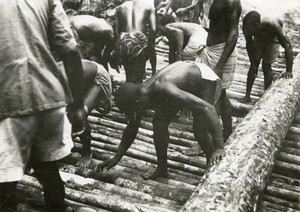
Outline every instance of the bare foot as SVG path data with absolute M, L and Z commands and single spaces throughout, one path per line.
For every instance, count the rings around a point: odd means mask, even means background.
M 76 165 L 81 167 L 88 168 L 90 165 L 92 161 L 92 153 L 88 154 L 86 154 L 82 155 L 80 159 L 79 160 Z
M 251 98 L 250 96 L 244 96 L 241 101 L 241 103 L 250 103 L 252 99 Z
M 190 148 L 192 149 L 186 150 L 181 150 L 182 153 L 188 156 L 200 156 L 203 152 L 199 144 L 197 142 L 195 145 Z
M 213 153 L 211 157 L 208 161 L 208 166 L 211 166 L 218 163 L 224 158 L 225 154 L 225 150 L 222 148 L 215 150 L 215 152 Z
M 157 167 L 154 171 L 151 170 L 146 173 L 142 175 L 140 176 L 142 176 L 144 180 L 152 179 L 152 180 L 157 178 L 158 177 L 167 177 L 168 175 L 167 167 L 166 169 L 162 169 Z

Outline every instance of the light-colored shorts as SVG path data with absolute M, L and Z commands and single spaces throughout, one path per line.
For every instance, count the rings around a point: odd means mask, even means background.
M 265 40 L 256 38 L 255 40 L 254 38 L 254 44 L 256 48 L 256 56 L 264 61 L 262 62 L 264 63 L 269 64 L 274 63 L 279 54 L 279 49 L 280 45 L 277 39 L 273 39 L 272 41 L 266 42 Z
M 102 97 L 98 99 L 97 105 L 95 109 L 103 115 L 108 113 L 111 111 L 112 105 L 111 101 L 112 97 L 111 98 L 112 90 L 112 86 L 111 79 L 109 74 L 102 66 L 95 62 L 95 63 L 97 67 L 97 75 L 94 81 L 94 83 L 102 89 L 105 96 Z
M 182 59 L 185 60 L 195 61 L 196 57 L 197 57 L 197 53 L 199 50 L 201 46 L 206 45 L 206 41 L 208 33 L 207 33 L 204 28 L 203 30 L 198 32 L 194 34 L 190 37 L 188 42 L 182 52 Z
M 70 154 L 73 143 L 71 137 L 71 126 L 66 115 L 66 111 L 65 107 L 61 107 L 44 111 L 31 115 L 7 118 L 0 120 L 0 182 L 9 182 L 21 180 L 24 174 L 25 165 L 28 163 L 29 159 L 40 161 L 55 161 L 63 158 Z

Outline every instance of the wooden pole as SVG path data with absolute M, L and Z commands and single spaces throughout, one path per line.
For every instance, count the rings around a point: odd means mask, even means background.
M 273 83 L 268 90 L 239 125 L 230 137 L 225 147 L 226 156 L 221 163 L 215 165 L 208 170 L 192 196 L 183 207 L 180 211 L 201 211 L 206 212 L 212 209 L 215 211 L 255 211 L 257 204 L 262 192 L 266 185 L 269 174 L 272 170 L 275 156 L 292 122 L 299 104 L 300 98 L 300 55 L 298 55 L 293 68 L 294 74 L 293 79 L 281 79 Z

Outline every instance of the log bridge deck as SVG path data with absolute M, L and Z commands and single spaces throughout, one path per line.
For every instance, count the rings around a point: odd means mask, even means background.
M 264 166 L 257 169 L 255 165 L 262 162 L 251 158 L 244 158 L 244 165 L 237 170 L 243 170 L 237 178 L 247 178 L 245 187 L 243 180 L 234 182 L 239 186 L 231 196 L 230 187 L 234 187 L 234 183 L 220 182 L 235 164 L 230 164 L 231 153 L 229 152 L 228 160 L 223 160 L 226 167 L 222 167 L 223 162 L 205 174 L 205 156 L 190 157 L 182 154 L 177 150 L 190 148 L 195 142 L 192 131 L 192 121 L 181 113 L 170 126 L 170 142 L 168 152 L 169 177 L 144 181 L 139 175 L 155 167 L 156 157 L 152 138 L 153 134 L 151 122 L 153 111 L 147 111 L 140 127 L 136 140 L 119 163 L 108 172 L 100 173 L 95 172 L 93 168 L 104 160 L 114 155 L 117 149 L 123 131 L 126 125 L 126 118 L 114 107 L 111 113 L 102 118 L 95 112 L 88 118 L 92 128 L 92 140 L 93 162 L 88 168 L 83 168 L 76 165 L 80 156 L 78 152 L 82 144 L 75 142 L 74 152 L 60 163 L 61 174 L 66 184 L 66 200 L 71 211 L 225 211 L 300 211 L 300 113 L 295 110 L 290 113 L 294 119 L 284 132 L 282 145 L 268 147 L 275 149 L 281 146 L 280 151 L 275 155 L 273 150 L 268 154 L 260 156 L 269 160 Z M 262 106 L 263 102 L 259 102 L 258 108 L 251 111 L 252 116 L 242 121 L 254 104 L 263 94 L 263 77 L 260 71 L 252 89 L 252 97 L 254 101 L 250 104 L 242 104 L 238 102 L 244 95 L 249 64 L 247 55 L 242 35 L 240 35 L 238 46 L 239 50 L 238 66 L 234 82 L 228 93 L 234 108 L 233 126 L 240 125 L 230 138 L 227 146 L 233 145 L 238 137 L 242 127 L 248 124 Z M 41 187 L 34 177 L 28 175 L 18 184 L 18 207 L 20 211 L 41 211 L 43 203 Z M 167 47 L 161 43 L 157 46 L 158 62 L 158 70 L 167 64 Z M 284 69 L 284 57 L 282 53 L 273 67 L 277 74 Z M 282 79 L 280 82 L 272 84 L 270 91 L 285 85 Z M 294 39 L 292 45 L 299 48 L 300 44 L 298 40 Z M 299 64 L 296 69 L 300 69 L 300 58 L 294 62 Z M 290 36 L 294 36 L 297 32 L 291 31 Z M 219 182 L 212 182 L 217 188 L 209 184 L 214 180 Z M 268 175 L 268 181 L 261 179 Z M 148 68 L 147 73 L 150 78 L 150 72 Z M 243 156 L 239 156 L 238 164 Z M 124 78 L 124 73 L 118 76 Z M 240 150 L 236 147 L 237 155 Z M 262 130 L 269 131 L 268 127 Z M 256 155 L 255 151 L 249 154 Z M 240 192 L 239 188 L 244 188 Z M 226 204 L 221 202 L 225 200 Z

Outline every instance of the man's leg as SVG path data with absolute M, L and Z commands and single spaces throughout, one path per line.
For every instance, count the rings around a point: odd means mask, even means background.
M 264 88 L 266 91 L 271 84 L 273 80 L 273 75 L 271 65 L 271 63 L 265 63 L 263 60 L 262 65 L 262 67 L 264 75 Z
M 64 183 L 62 180 L 60 176 L 58 167 L 56 161 L 50 162 L 43 162 L 33 161 L 32 163 L 32 167 L 34 171 L 36 177 L 43 187 L 44 193 L 44 198 L 46 206 L 46 210 L 50 212 L 50 211 L 61 212 L 65 211 L 65 207 L 66 207 L 64 203 L 65 192 Z
M 16 211 L 16 199 L 15 201 L 16 195 L 16 188 L 17 182 L 8 182 L 4 183 L 0 183 L 0 211 L 5 211 L 9 212 L 12 211 Z
M 159 110 L 158 109 L 155 113 L 153 120 L 154 142 L 156 152 L 157 156 L 157 167 L 153 172 L 152 170 L 148 172 L 141 176 L 145 179 L 154 179 L 158 177 L 167 177 L 168 173 L 167 166 L 167 149 L 169 140 L 169 136 L 168 127 L 172 119 L 178 111 L 174 111 L 170 112 L 170 111 L 165 113 Z
M 232 107 L 230 102 L 228 98 L 226 93 L 226 89 L 223 89 L 222 92 L 220 99 L 220 113 L 223 125 L 223 132 L 224 142 L 226 142 L 232 132 Z
M 212 155 L 214 151 L 213 143 L 212 142 L 212 138 L 208 131 L 206 127 L 207 124 L 202 120 L 205 120 L 204 117 L 198 114 L 196 116 L 194 113 L 193 118 L 193 129 L 194 135 L 200 146 L 205 154 L 207 160 L 207 164 L 209 162 Z
M 250 96 L 251 92 L 255 79 L 257 75 L 258 70 L 254 68 L 253 69 L 253 65 L 250 65 L 250 68 L 248 72 L 246 88 L 246 93 L 242 100 L 243 103 L 251 102 L 251 98 Z

